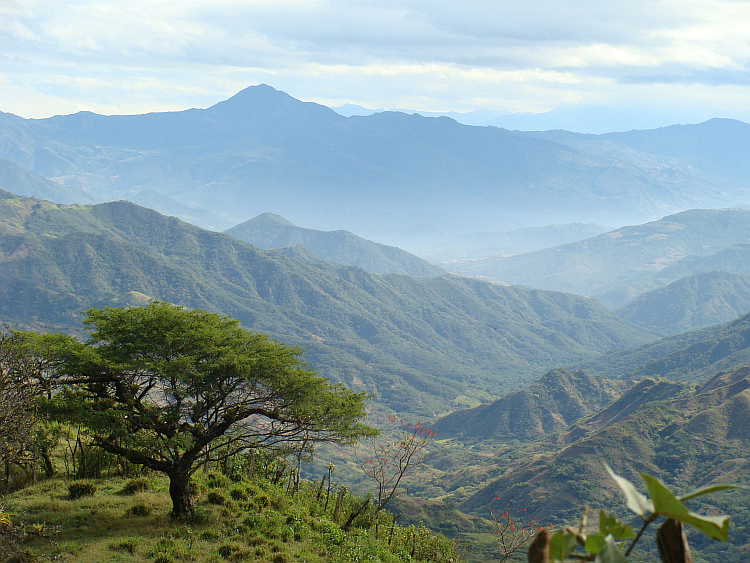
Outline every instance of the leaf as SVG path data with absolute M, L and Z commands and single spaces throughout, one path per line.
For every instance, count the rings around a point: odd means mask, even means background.
M 596 556 L 595 563 L 626 563 L 627 560 L 624 554 L 620 551 L 619 547 L 612 536 L 608 535 L 605 540 L 603 548 Z
M 745 488 L 737 485 L 712 485 L 710 486 L 702 487 L 692 492 L 682 496 L 678 497 L 681 502 L 700 496 L 724 490 L 739 488 Z
M 564 563 L 564 561 L 573 550 L 577 544 L 577 540 L 574 534 L 569 533 L 558 530 L 552 537 L 550 541 L 549 552 L 550 563 Z
M 652 502 L 635 488 L 634 484 L 628 480 L 618 475 L 605 463 L 605 468 L 613 479 L 624 493 L 627 501 L 628 508 L 645 520 L 647 514 L 653 512 L 654 508 Z
M 588 535 L 584 544 L 584 548 L 587 553 L 591 555 L 596 555 L 604 548 L 605 542 L 605 536 L 597 533 Z
M 707 516 L 701 515 L 690 512 L 682 517 L 671 517 L 674 519 L 690 525 L 702 532 L 706 536 L 719 541 L 727 541 L 729 529 L 729 516 L 724 515 L 718 516 Z
M 667 517 L 694 527 L 710 538 L 725 542 L 728 538 L 729 516 L 704 516 L 689 511 L 678 498 L 673 495 L 658 479 L 646 474 L 641 475 L 646 485 L 654 505 L 654 512 Z M 689 494 L 685 496 L 692 498 Z
M 599 533 L 604 537 L 609 534 L 613 536 L 615 540 L 621 540 L 634 538 L 635 534 L 630 526 L 623 524 L 614 517 L 615 516 L 605 514 L 604 511 L 600 511 L 599 516 Z

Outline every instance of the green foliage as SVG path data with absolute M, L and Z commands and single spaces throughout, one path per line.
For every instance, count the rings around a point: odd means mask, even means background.
M 375 431 L 358 422 L 364 414 L 366 395 L 335 385 L 306 369 L 298 357 L 299 351 L 274 342 L 263 336 L 240 329 L 237 321 L 200 310 L 188 311 L 176 306 L 157 302 L 141 308 L 88 310 L 84 322 L 92 331 L 86 344 L 69 339 L 48 353 L 59 360 L 57 371 L 62 392 L 45 403 L 48 412 L 60 419 L 87 426 L 94 435 L 93 444 L 102 450 L 171 476 L 175 517 L 192 513 L 188 477 L 199 462 L 224 461 L 247 449 L 271 447 L 304 441 L 309 444 L 324 441 L 348 443 Z
M 562 563 L 572 555 L 577 547 L 582 547 L 585 553 L 582 558 L 586 560 L 594 560 L 598 563 L 624 563 L 647 527 L 660 517 L 693 527 L 709 538 L 720 541 L 727 541 L 729 528 L 729 517 L 700 515 L 692 512 L 684 505 L 685 501 L 712 493 L 737 488 L 732 485 L 717 485 L 704 487 L 679 497 L 675 495 L 659 480 L 645 473 L 640 473 L 649 494 L 648 497 L 638 491 L 634 484 L 616 473 L 607 465 L 606 470 L 625 496 L 627 507 L 642 519 L 643 525 L 636 535 L 630 527 L 603 511 L 599 512 L 599 524 L 597 533 L 589 534 L 584 533 L 585 516 L 578 531 L 570 529 L 557 531 L 549 541 L 550 563 Z
M 128 495 L 132 495 L 140 492 L 144 492 L 150 490 L 150 484 L 148 480 L 143 478 L 129 480 L 125 485 L 122 490 L 122 494 Z

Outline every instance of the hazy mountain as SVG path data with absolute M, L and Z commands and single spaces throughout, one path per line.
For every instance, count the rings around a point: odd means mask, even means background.
M 728 181 L 741 188 L 737 193 L 738 199 L 733 203 L 748 202 L 748 177 L 750 177 L 750 165 L 746 155 L 750 153 L 750 125 L 736 120 L 715 118 L 696 125 L 672 125 L 655 129 L 632 130 L 625 132 L 610 132 L 597 135 L 585 135 L 558 130 L 533 133 L 536 137 L 563 143 L 584 151 L 585 147 L 614 150 L 615 147 L 627 147 L 641 153 L 668 156 L 695 169 L 700 170 L 714 177 Z
M 742 209 L 689 210 L 642 225 L 625 227 L 581 241 L 514 256 L 499 256 L 451 265 L 451 270 L 464 275 L 483 275 L 508 283 L 570 292 L 598 298 L 609 305 L 618 306 L 645 292 L 658 288 L 687 275 L 703 271 L 708 265 L 715 266 L 717 261 L 709 259 L 731 248 L 746 249 L 738 243 L 750 242 L 750 211 Z M 744 273 L 750 266 L 750 252 L 744 260 L 738 260 L 732 265 L 729 260 L 720 260 L 729 272 Z M 740 255 L 736 250 L 732 257 L 736 258 Z
M 632 349 L 613 353 L 578 365 L 581 369 L 606 377 L 618 377 L 638 379 L 653 376 L 665 377 L 676 381 L 703 382 L 719 371 L 733 369 L 745 365 L 750 365 L 750 313 L 731 322 L 666 338 Z
M 589 223 L 565 224 L 549 225 L 541 227 L 530 227 L 501 232 L 479 232 L 435 239 L 422 247 L 412 246 L 413 251 L 426 259 L 450 269 L 455 262 L 467 262 L 469 266 L 472 260 L 507 254 L 518 254 L 578 241 L 596 236 L 612 229 Z
M 642 295 L 618 310 L 618 314 L 628 321 L 657 330 L 663 334 L 672 335 L 707 326 L 728 322 L 750 312 L 750 277 L 718 271 L 714 271 L 683 278 L 664 287 Z M 746 266 L 750 267 L 750 260 Z
M 572 372 L 564 369 L 554 369 L 527 388 L 513 392 L 492 403 L 455 412 L 443 417 L 431 426 L 441 435 L 457 435 L 463 438 L 497 439 L 503 441 L 515 438 L 526 440 L 561 430 L 582 417 L 596 411 L 620 396 L 627 384 L 623 381 L 595 377 L 581 371 Z
M 68 187 L 61 183 L 51 181 L 43 177 L 33 173 L 18 165 L 8 160 L 0 158 L 0 189 L 12 190 L 19 195 L 49 200 L 67 204 L 72 203 L 92 203 L 96 200 L 81 190 Z
M 628 156 L 599 154 L 567 144 L 492 127 L 469 127 L 446 117 L 432 118 L 393 112 L 346 118 L 323 106 L 301 102 L 268 86 L 255 86 L 207 109 L 131 116 L 101 116 L 86 112 L 32 121 L 0 113 L 0 155 L 44 177 L 64 179 L 65 184 L 101 199 L 130 198 L 148 188 L 181 204 L 222 216 L 222 220 L 201 219 L 206 227 L 223 229 L 265 212 L 272 212 L 317 229 L 345 229 L 388 244 L 430 241 L 430 233 L 455 234 L 482 231 L 508 230 L 525 226 L 568 223 L 632 224 L 687 208 L 727 205 L 738 200 L 735 192 L 672 158 L 658 157 L 629 149 Z
M 418 277 L 432 277 L 446 273 L 443 269 L 395 247 L 379 244 L 357 236 L 347 231 L 333 231 L 329 232 L 299 227 L 275 214 L 265 213 L 223 232 L 228 235 L 263 249 L 300 245 L 309 250 L 317 257 L 341 264 L 355 266 L 377 274 L 397 273 Z
M 423 281 L 400 275 L 377 276 L 360 269 L 321 261 L 297 260 L 278 253 L 265 252 L 226 235 L 206 231 L 124 201 L 90 206 L 61 206 L 0 192 L 0 318 L 15 326 L 79 329 L 80 312 L 88 307 L 158 299 L 235 316 L 245 326 L 306 349 L 306 359 L 324 375 L 376 394 L 378 404 L 406 413 L 426 415 L 491 397 L 517 386 L 540 371 L 649 340 L 650 334 L 621 320 L 594 301 L 566 294 L 497 286 L 449 275 Z

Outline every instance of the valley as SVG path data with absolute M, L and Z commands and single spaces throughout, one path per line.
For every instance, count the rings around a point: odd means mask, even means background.
M 65 333 L 84 339 L 83 312 L 92 308 L 142 306 L 159 301 L 234 317 L 245 328 L 301 350 L 304 361 L 320 375 L 369 397 L 367 423 L 381 428 L 395 418 L 423 424 L 437 433 L 394 504 L 406 523 L 426 523 L 469 546 L 468 561 L 491 561 L 493 545 L 485 527 L 491 510 L 524 510 L 534 520 L 559 527 L 576 524 L 583 506 L 623 513 L 624 504 L 603 463 L 633 481 L 645 470 L 679 493 L 718 483 L 750 484 L 750 211 L 744 208 L 750 171 L 739 163 L 750 142 L 745 123 L 716 120 L 692 127 L 606 135 L 578 135 L 560 131 L 524 133 L 393 112 L 346 118 L 319 104 L 304 103 L 266 86 L 257 86 L 207 109 L 134 116 L 102 116 L 85 112 L 35 121 L 0 113 L 0 322 L 13 329 Z M 739 489 L 696 502 L 696 511 L 732 515 L 730 543 L 714 544 L 691 532 L 690 541 L 701 560 L 747 561 L 749 493 Z M 351 449 L 322 446 L 302 474 L 317 479 L 334 463 L 338 481 L 366 495 L 369 486 Z

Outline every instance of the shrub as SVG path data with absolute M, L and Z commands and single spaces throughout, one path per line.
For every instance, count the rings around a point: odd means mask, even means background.
M 93 483 L 87 482 L 74 482 L 69 484 L 68 488 L 69 492 L 69 498 L 72 500 L 79 499 L 86 496 L 93 496 L 96 491 L 96 487 Z
M 128 513 L 134 516 L 148 516 L 151 512 L 151 508 L 143 503 L 138 504 L 134 505 L 128 510 Z
M 139 478 L 141 479 L 133 479 L 128 481 L 122 489 L 121 493 L 127 495 L 132 495 L 138 492 L 144 492 L 150 490 L 150 485 L 147 479 Z
M 123 551 L 130 554 L 134 554 L 135 553 L 138 540 L 134 538 L 126 538 L 113 543 L 110 546 L 110 550 L 117 551 Z

